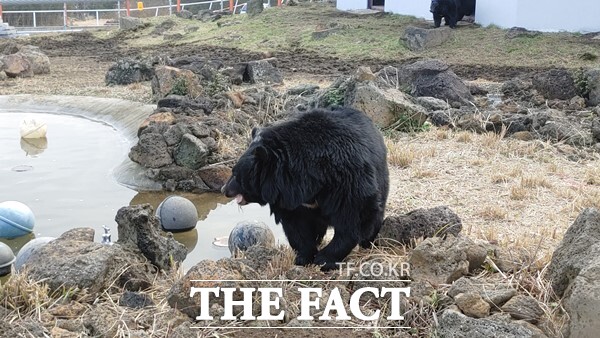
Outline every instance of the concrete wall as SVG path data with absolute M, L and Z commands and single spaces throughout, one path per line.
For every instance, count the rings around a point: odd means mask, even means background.
M 408 15 L 413 16 L 420 18 L 424 18 L 429 20 L 433 20 L 430 12 L 430 8 L 431 0 L 386 0 L 385 7 L 385 12 L 390 12 L 396 14 Z
M 572 0 L 568 1 L 560 0 L 477 0 L 475 21 L 484 26 L 494 24 L 503 28 L 508 28 L 517 26 L 532 30 L 547 31 L 593 32 L 600 31 L 600 0 Z
M 367 9 L 368 7 L 369 0 L 338 0 L 336 3 L 336 8 L 339 10 L 352 10 L 363 9 Z

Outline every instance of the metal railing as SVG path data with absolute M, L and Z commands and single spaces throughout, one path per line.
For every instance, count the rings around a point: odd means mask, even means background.
M 119 18 L 127 14 L 127 9 L 121 7 L 118 1 L 118 8 L 114 9 L 69 9 L 59 10 L 33 10 L 11 11 L 3 11 L 2 14 L 31 14 L 33 26 L 18 26 L 19 29 L 32 29 L 39 28 L 38 23 L 38 14 L 53 13 L 62 13 L 63 17 L 63 28 L 85 28 L 105 26 L 101 24 L 100 13 L 115 13 L 114 18 Z M 208 0 L 182 4 L 178 7 L 182 10 L 188 7 L 196 5 L 209 5 L 208 9 L 211 10 L 221 11 L 229 10 L 229 0 Z M 95 21 L 95 25 L 70 25 L 68 20 L 70 15 L 76 13 L 94 13 Z M 169 5 L 145 7 L 141 11 L 147 12 L 148 11 L 154 11 L 154 16 L 160 16 L 160 9 L 168 9 L 169 16 L 177 9 L 178 5 L 169 0 Z M 246 2 L 239 3 L 240 0 L 235 0 L 232 13 L 239 14 L 241 8 Z M 129 11 L 140 11 L 136 8 Z

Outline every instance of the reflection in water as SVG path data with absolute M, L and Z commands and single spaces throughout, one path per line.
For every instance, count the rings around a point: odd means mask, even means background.
M 12 250 L 15 255 L 16 255 L 21 248 L 27 243 L 31 240 L 33 240 L 35 237 L 34 233 L 28 233 L 28 234 L 15 238 L 12 239 L 0 238 L 0 242 L 2 242 L 9 246 Z
M 47 148 L 48 144 L 47 137 L 41 138 L 20 138 L 20 148 L 27 154 L 25 155 L 33 157 L 43 153 Z
M 192 252 L 196 246 L 198 241 L 198 232 L 196 228 L 193 229 L 188 231 L 183 232 L 173 233 L 173 237 L 180 243 L 186 246 L 188 254 Z
M 196 206 L 198 213 L 198 220 L 205 220 L 210 211 L 215 209 L 220 204 L 225 204 L 231 200 L 223 195 L 216 193 L 206 193 L 201 195 L 188 193 L 158 192 L 140 192 L 134 196 L 129 205 L 137 205 L 147 203 L 151 205 L 155 211 L 161 202 L 168 197 L 174 194 L 189 199 Z

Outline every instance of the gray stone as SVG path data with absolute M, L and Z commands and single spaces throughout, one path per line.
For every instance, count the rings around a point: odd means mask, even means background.
M 273 60 L 264 60 L 250 61 L 247 65 L 245 74 L 243 79 L 247 78 L 248 82 L 253 83 L 278 84 L 283 82 L 283 77 L 277 68 L 273 64 Z
M 592 106 L 600 105 L 600 69 L 589 69 L 584 73 L 589 87 L 588 104 Z
M 154 265 L 163 270 L 170 270 L 174 262 L 182 262 L 185 258 L 187 254 L 187 250 L 185 246 L 176 241 L 170 233 L 163 233 L 160 229 L 159 219 L 153 215 L 152 207 L 148 204 L 120 208 L 115 219 L 118 225 L 118 239 L 117 243 L 132 250 L 140 252 Z
M 265 223 L 256 221 L 244 221 L 237 224 L 230 233 L 228 241 L 228 247 L 231 254 L 235 255 L 240 251 L 244 251 L 253 246 L 273 247 L 275 244 L 275 238 L 272 231 Z
M 14 264 L 15 269 L 18 273 L 26 266 L 28 261 L 33 254 L 49 242 L 55 239 L 54 237 L 40 237 L 34 239 L 30 241 L 21 248 L 16 256 Z
M 39 47 L 28 45 L 20 47 L 19 51 L 26 57 L 30 64 L 33 74 L 45 74 L 50 73 L 50 61 L 47 55 L 42 52 Z
M 597 337 L 600 330 L 600 321 L 598 321 L 598 313 L 600 313 L 600 260 L 597 259 L 589 265 L 581 270 L 578 275 L 574 279 L 570 287 L 566 293 L 563 303 L 565 309 L 569 315 L 570 321 L 568 324 L 569 330 L 567 337 Z
M 18 53 L 2 56 L 0 56 L 0 60 L 3 64 L 3 70 L 7 76 L 11 78 L 20 77 L 31 77 L 34 75 L 32 66 L 29 60 L 25 54 L 18 52 Z
M 453 298 L 462 293 L 478 293 L 482 298 L 485 301 L 489 304 L 492 309 L 498 309 L 510 299 L 516 295 L 517 291 L 509 285 L 503 284 L 476 283 L 466 277 L 462 277 L 454 282 L 453 282 L 447 294 Z
M 190 133 L 190 131 L 184 123 L 178 123 L 168 127 L 167 131 L 163 135 L 166 142 L 168 146 L 173 146 L 179 143 L 184 135 Z
M 210 149 L 198 138 L 191 134 L 185 134 L 181 139 L 181 141 L 174 151 L 173 156 L 178 165 L 193 169 L 199 169 L 207 164 L 208 155 L 210 154 Z
M 597 117 L 592 120 L 591 130 L 592 134 L 593 137 L 596 142 L 600 142 L 600 118 Z
M 526 29 L 522 27 L 513 27 L 509 29 L 508 29 L 505 35 L 506 39 L 513 39 L 521 37 L 532 38 L 541 35 L 542 33 L 538 31 L 531 31 Z
M 562 111 L 551 109 L 546 110 L 535 111 L 530 114 L 532 118 L 531 128 L 544 138 L 556 142 L 564 142 L 572 145 L 581 146 L 588 146 L 595 143 L 592 134 L 591 128 L 582 126 L 581 119 L 574 116 L 568 116 Z
M 304 85 L 299 85 L 288 89 L 286 92 L 287 95 L 309 95 L 313 94 L 319 89 L 319 85 L 306 84 Z
M 345 94 L 344 101 L 344 105 L 361 111 L 371 118 L 376 125 L 381 128 L 391 127 L 396 122 L 401 123 L 393 129 L 410 129 L 412 125 L 420 126 L 426 121 L 427 117 L 425 109 L 417 104 L 412 103 L 406 94 L 394 88 L 379 88 L 372 82 L 358 82 L 350 89 Z
M 247 14 L 252 17 L 257 15 L 263 12 L 264 7 L 263 4 L 263 0 L 249 0 L 247 3 Z
M 133 278 L 145 282 L 153 279 L 141 268 L 135 269 L 134 267 L 144 267 L 141 257 L 133 254 L 117 244 L 111 245 L 105 245 L 95 242 L 76 240 L 65 238 L 61 236 L 43 246 L 31 255 L 26 268 L 29 278 L 35 281 L 44 281 L 52 291 L 72 288 L 87 289 L 93 294 L 104 291 L 112 285 L 121 286 Z M 124 271 L 129 272 L 124 275 Z
M 151 83 L 153 96 L 156 101 L 167 96 L 172 94 L 196 98 L 202 96 L 204 92 L 197 75 L 191 71 L 186 69 L 180 69 L 168 66 L 157 66 L 154 72 L 154 76 Z
M 2 69 L 0 72 L 0 81 L 3 81 L 7 79 L 8 77 L 4 71 Z M 1 64 L 0 67 L 1 69 Z
M 121 306 L 137 309 L 155 305 L 153 300 L 149 295 L 142 293 L 129 291 L 125 291 L 119 299 L 118 304 Z
M 462 231 L 462 223 L 459 217 L 451 210 L 446 205 L 429 209 L 420 209 L 414 210 L 404 215 L 394 216 L 390 216 L 385 219 L 379 234 L 380 239 L 388 238 L 403 244 L 412 244 L 415 239 L 437 236 L 443 236 L 450 234 L 456 236 Z
M 569 100 L 577 95 L 577 91 L 573 77 L 570 71 L 565 69 L 553 69 L 548 71 L 537 74 L 533 77 L 532 84 L 537 91 L 547 99 L 552 99 Z
M 311 33 L 311 36 L 313 40 L 322 40 L 326 38 L 331 35 L 333 35 L 339 32 L 344 28 L 340 27 L 334 27 L 332 28 L 331 28 L 315 31 Z
M 193 15 L 193 13 L 192 12 L 188 10 L 183 9 L 176 13 L 176 16 L 185 19 L 192 19 Z
M 125 58 L 117 61 L 116 63 L 110 66 L 105 76 L 105 83 L 108 85 L 126 85 L 128 84 L 151 80 L 154 75 L 154 71 L 153 67 L 150 63 L 129 58 Z
M 483 318 L 489 315 L 490 305 L 485 301 L 483 299 L 479 293 L 471 292 L 461 293 L 454 297 L 455 303 L 464 314 L 470 317 L 479 318 Z
M 516 295 L 506 302 L 501 308 L 501 310 L 510 314 L 514 318 L 518 320 L 524 320 L 534 324 L 538 323 L 541 318 L 544 314 L 543 309 L 539 306 L 538 301 L 533 298 L 529 296 L 521 295 Z
M 444 111 L 449 109 L 452 107 L 446 101 L 433 97 L 429 97 L 423 96 L 425 97 L 416 97 L 414 102 L 420 105 L 426 109 L 430 111 Z
M 489 318 L 476 319 L 466 316 L 455 310 L 448 309 L 443 312 L 439 319 L 439 323 L 435 331 L 438 337 L 443 337 L 462 338 L 485 337 L 520 338 L 540 338 L 545 337 L 539 330 L 515 323 L 496 320 Z
M 579 275 L 580 271 L 596 261 L 600 254 L 600 214 L 600 210 L 593 208 L 587 208 L 581 212 L 573 224 L 569 227 L 557 249 L 553 253 L 551 262 L 547 271 L 546 278 L 551 281 L 552 287 L 557 296 L 561 297 L 572 282 Z
M 119 25 L 122 30 L 134 31 L 145 26 L 141 19 L 133 17 L 127 16 L 121 16 L 119 20 Z
M 411 267 L 411 277 L 414 280 L 426 280 L 435 285 L 444 284 L 449 284 L 472 271 L 480 267 L 483 263 L 487 254 L 487 250 L 466 237 L 456 237 L 449 235 L 444 239 L 438 237 L 434 237 L 426 239 L 415 247 L 409 259 Z
M 421 51 L 430 48 L 440 46 L 453 37 L 453 31 L 449 27 L 445 27 L 438 29 L 428 29 L 411 26 L 408 26 L 400 40 L 412 51 Z
M 133 161 L 147 168 L 159 168 L 170 164 L 174 161 L 169 153 L 168 146 L 162 134 L 154 133 L 143 133 L 139 138 L 138 143 L 132 147 L 129 153 L 129 158 Z
M 210 22 L 219 20 L 222 16 L 223 15 L 218 12 L 216 12 L 209 9 L 205 9 L 203 10 L 199 10 L 196 16 L 196 19 L 201 21 L 204 22 Z
M 439 60 L 431 59 L 416 62 L 399 68 L 391 67 L 384 67 L 378 74 L 378 81 L 384 85 L 398 88 L 416 97 L 423 96 L 433 97 L 447 101 L 451 104 L 467 104 L 474 100 L 469 89 L 463 81 L 450 69 L 448 65 Z

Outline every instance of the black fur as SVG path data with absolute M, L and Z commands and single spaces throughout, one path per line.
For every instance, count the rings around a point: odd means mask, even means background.
M 253 203 L 268 204 L 277 223 L 281 223 L 289 243 L 296 253 L 296 265 L 320 264 L 323 270 L 336 269 L 336 262 L 342 261 L 357 244 L 368 248 L 378 234 L 382 224 L 389 186 L 386 148 L 381 133 L 364 113 L 350 108 L 342 108 L 335 110 L 314 110 L 287 121 L 269 127 L 253 130 L 253 141 L 232 170 L 232 176 L 222 189 L 225 196 L 237 198 L 239 204 Z M 330 243 L 318 252 L 318 248 L 329 225 L 333 226 L 335 233 Z
M 430 10 L 433 14 L 434 22 L 435 27 L 440 27 L 442 18 L 444 18 L 446 24 L 452 28 L 455 28 L 458 21 L 462 20 L 465 15 L 475 15 L 476 0 L 432 0 Z

